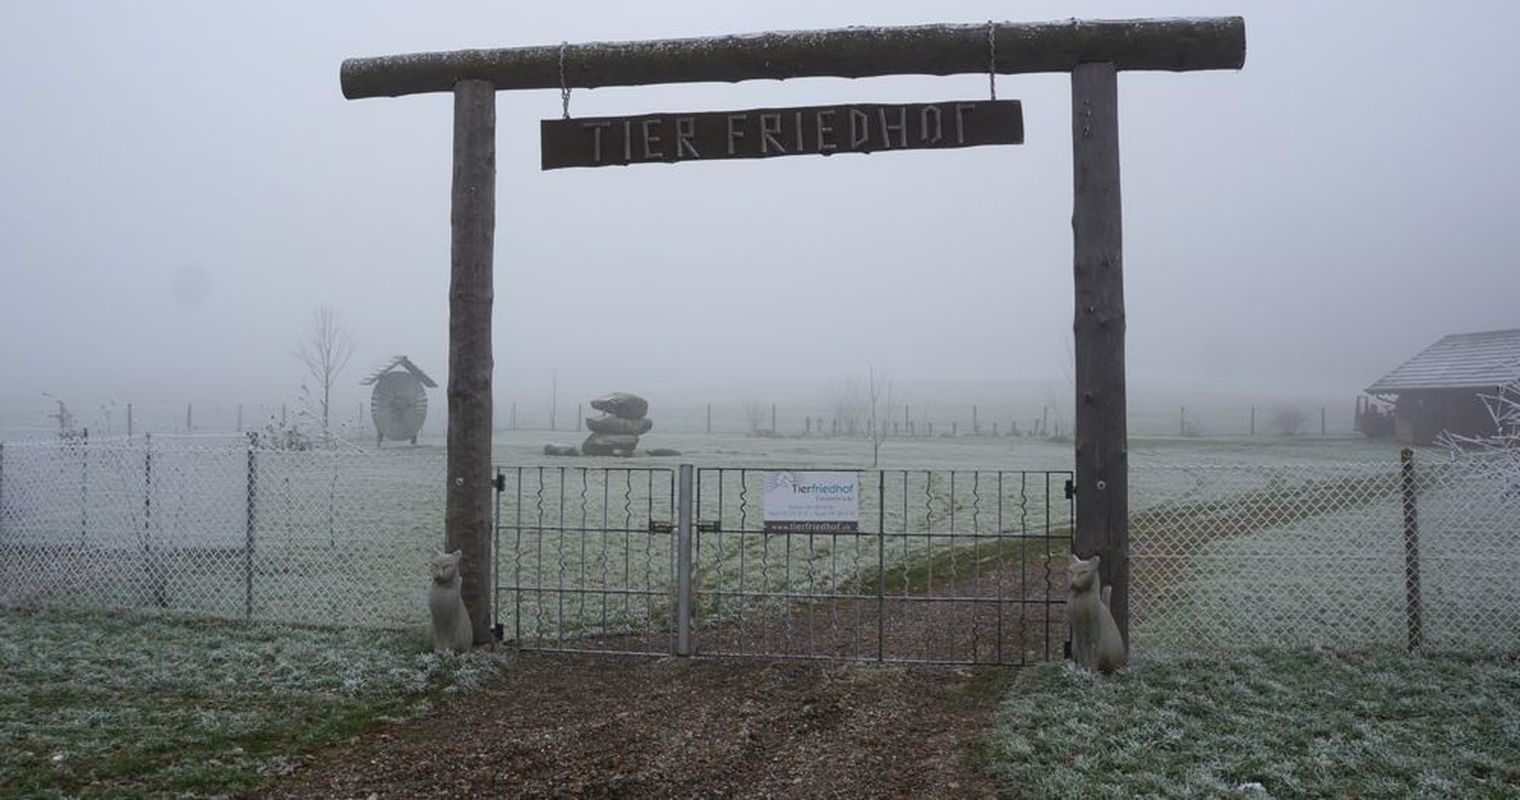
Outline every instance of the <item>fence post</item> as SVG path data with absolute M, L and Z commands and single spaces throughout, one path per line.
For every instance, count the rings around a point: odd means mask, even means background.
M 3 531 L 5 514 L 4 491 L 4 442 L 0 440 L 0 531 Z
M 154 603 L 162 608 L 167 606 L 165 578 L 162 570 L 156 566 L 152 549 L 151 529 L 152 499 L 152 485 L 153 465 L 151 445 L 151 434 L 144 434 L 144 469 L 143 544 L 145 570 L 152 590 Z
M 253 560 L 255 540 L 257 467 L 256 462 L 257 434 L 251 431 L 248 435 L 247 458 L 246 496 L 244 578 L 245 576 L 245 619 L 251 621 L 253 613 Z
M 1405 447 L 1401 452 L 1401 475 L 1404 529 L 1404 549 L 1406 573 L 1406 609 L 1408 644 L 1408 651 L 1415 654 L 1422 645 L 1422 626 L 1420 564 L 1418 541 L 1418 523 L 1414 458 L 1413 450 Z
M 84 428 L 82 433 L 81 452 L 80 520 L 81 530 L 81 546 L 87 542 L 88 530 L 89 450 L 89 439 L 88 428 Z
M 695 468 L 690 464 L 680 464 L 678 473 L 677 550 L 676 600 L 675 617 L 676 636 L 675 641 L 675 655 L 684 657 L 691 655 L 690 640 L 692 587 L 692 541 L 694 517 L 693 478 Z

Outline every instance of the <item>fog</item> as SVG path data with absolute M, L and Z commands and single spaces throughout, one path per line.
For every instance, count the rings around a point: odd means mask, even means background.
M 515 3 L 187 2 L 4 3 L 0 15 L 0 424 L 41 427 L 54 396 L 84 410 L 115 401 L 150 406 L 277 404 L 297 397 L 304 374 L 293 352 L 316 307 L 330 305 L 358 344 L 334 404 L 362 401 L 361 376 L 391 355 L 406 354 L 442 384 L 446 377 L 451 99 L 443 95 L 345 101 L 337 83 L 342 58 L 406 52 L 873 24 L 1242 14 L 1249 48 L 1242 72 L 1122 73 L 1120 87 L 1129 380 L 1136 407 L 1174 408 L 1181 401 L 1350 403 L 1361 389 L 1445 333 L 1520 326 L 1520 158 L 1512 38 L 1520 13 L 1515 3 L 1313 2 L 1024 2 Z M 555 374 L 561 398 L 628 389 L 668 404 L 814 398 L 869 368 L 890 372 L 913 402 L 947 404 L 992 396 L 1069 402 L 1072 322 L 1070 96 L 1065 75 L 999 76 L 998 97 L 1024 101 L 1026 144 L 962 150 L 540 172 L 537 121 L 561 114 L 556 90 L 498 94 L 495 374 L 497 403 L 545 404 Z M 574 91 L 569 111 L 576 116 L 876 101 L 897 102 L 985 98 L 987 75 L 828 79 Z

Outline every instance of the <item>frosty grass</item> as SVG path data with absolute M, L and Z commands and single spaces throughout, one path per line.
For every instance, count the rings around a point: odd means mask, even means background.
M 347 738 L 377 723 L 420 714 L 442 697 L 481 686 L 504 668 L 502 659 L 488 654 L 461 656 L 426 652 L 421 632 L 336 631 L 191 622 L 133 615 L 7 611 L 0 620 L 0 796 L 203 796 L 250 789 L 269 777 L 291 773 L 301 765 L 300 751 Z
M 1099 678 L 1059 663 L 1024 670 L 999 713 L 988 751 L 1006 794 L 1013 797 L 1520 797 L 1520 661 L 1429 659 L 1390 654 L 1359 656 L 1300 651 L 1228 657 L 1148 659 L 1110 678 Z

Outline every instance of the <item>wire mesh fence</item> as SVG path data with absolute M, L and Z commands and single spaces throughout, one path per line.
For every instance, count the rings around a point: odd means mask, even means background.
M 421 619 L 424 557 L 441 538 L 443 456 L 433 454 L 263 450 L 244 438 L 142 438 L 8 445 L 0 449 L 0 605 L 153 609 L 223 618 L 384 627 L 414 625 Z
M 1279 466 L 1146 467 L 1139 471 L 1135 494 L 1144 498 L 1131 520 L 1131 644 L 1138 653 L 1314 646 L 1355 650 L 1405 648 L 1435 652 L 1520 653 L 1520 475 L 1509 461 L 1468 457 L 1370 463 Z
M 135 609 L 234 619 L 384 627 L 424 625 L 425 559 L 442 539 L 444 455 L 435 451 L 279 451 L 250 447 L 248 438 L 156 437 L 0 445 L 0 605 Z M 1520 476 L 1513 460 L 1432 456 L 1417 458 L 1406 471 L 1397 460 L 1360 463 L 1140 465 L 1131 468 L 1131 634 L 1138 654 L 1270 647 L 1406 648 L 1465 653 L 1520 652 Z M 860 535 L 779 537 L 765 530 L 759 496 L 766 469 L 697 468 L 691 555 L 693 649 L 708 654 L 971 661 L 1031 659 L 1064 642 L 1065 559 L 1070 510 L 1057 473 L 936 470 L 856 470 L 861 497 Z M 506 470 L 496 564 L 497 618 L 507 638 L 559 647 L 668 652 L 673 632 L 677 570 L 675 469 L 630 467 L 525 467 Z

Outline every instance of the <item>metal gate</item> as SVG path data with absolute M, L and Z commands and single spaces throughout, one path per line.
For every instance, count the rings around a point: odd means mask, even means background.
M 516 467 L 497 470 L 495 615 L 498 635 L 525 650 L 960 664 L 1020 664 L 1060 657 L 1065 639 L 1065 567 L 1073 521 L 1069 471 L 929 470 L 833 470 L 854 475 L 859 499 L 858 521 L 849 531 L 767 531 L 761 498 L 768 469 L 681 466 L 677 468 Z

